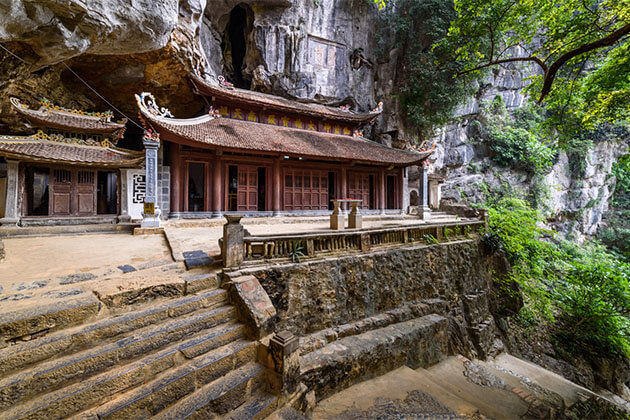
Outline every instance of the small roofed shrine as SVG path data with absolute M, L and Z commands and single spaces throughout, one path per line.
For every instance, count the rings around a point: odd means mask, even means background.
M 32 109 L 15 98 L 9 98 L 13 107 L 26 121 L 28 126 L 35 130 L 35 134 L 23 136 L 11 135 L 0 135 L 0 167 L 4 165 L 4 176 L 0 185 L 0 199 L 3 205 L 0 209 L 0 224 L 27 224 L 75 223 L 78 217 L 87 222 L 108 220 L 113 222 L 121 213 L 121 168 L 140 168 L 144 160 L 144 152 L 121 149 L 115 146 L 124 133 L 126 120 L 114 122 L 112 112 L 92 113 L 59 107 L 46 100 L 41 101 L 39 109 Z
M 143 93 L 137 99 L 146 128 L 159 134 L 164 152 L 164 162 L 170 166 L 171 184 L 170 217 L 217 217 L 225 213 L 236 212 L 254 216 L 329 214 L 332 199 L 360 199 L 363 213 L 405 213 L 408 207 L 407 180 L 407 167 L 420 164 L 432 153 L 394 149 L 366 139 L 361 135 L 360 128 L 370 123 L 380 114 L 382 105 L 367 113 L 352 112 L 346 107 L 338 108 L 294 101 L 272 95 L 235 88 L 221 78 L 216 86 L 193 74 L 191 78 L 196 93 L 204 97 L 208 105 L 207 113 L 196 118 L 176 119 L 165 108 L 159 108 L 151 94 Z

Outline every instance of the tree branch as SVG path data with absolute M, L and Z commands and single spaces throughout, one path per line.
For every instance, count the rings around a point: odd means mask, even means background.
M 573 58 L 580 55 L 593 50 L 612 45 L 626 35 L 630 33 L 630 23 L 611 33 L 605 37 L 593 42 L 586 44 L 567 52 L 558 58 L 545 72 L 543 84 L 538 102 L 540 104 L 549 93 L 554 80 L 559 69 L 567 62 Z
M 489 67 L 495 65 L 514 62 L 534 62 L 540 66 L 546 74 L 548 70 L 548 66 L 539 58 L 534 56 L 527 57 L 515 57 L 498 60 L 493 60 L 489 62 L 461 72 L 457 72 L 457 76 L 461 76 L 469 73 Z

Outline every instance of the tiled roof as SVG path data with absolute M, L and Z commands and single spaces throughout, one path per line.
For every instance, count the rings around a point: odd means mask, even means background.
M 57 142 L 38 138 L 34 136 L 23 137 L 19 136 L 0 136 L 0 156 L 11 159 L 17 159 L 21 161 L 55 163 L 75 165 L 115 167 L 138 167 L 144 159 L 144 153 L 126 150 L 113 147 L 89 146 Z
M 215 118 L 209 115 L 188 119 L 174 119 L 155 116 L 141 109 L 147 123 L 160 134 L 162 139 L 177 142 L 192 142 L 207 146 L 235 151 L 251 151 L 341 161 L 354 161 L 389 165 L 393 164 L 406 166 L 418 163 L 427 158 L 433 152 L 419 152 L 394 149 L 362 138 L 289 128 L 226 118 Z
M 191 77 L 192 82 L 200 95 L 209 96 L 226 100 L 232 102 L 237 102 L 251 106 L 263 107 L 270 110 L 281 111 L 314 117 L 325 118 L 335 121 L 341 121 L 359 124 L 366 124 L 370 122 L 380 114 L 380 111 L 365 113 L 357 113 L 323 105 L 311 103 L 304 103 L 290 100 L 282 97 L 233 87 L 229 88 L 211 84 L 198 76 L 193 74 Z
M 11 98 L 10 100 L 16 111 L 23 115 L 31 124 L 37 127 L 51 128 L 73 132 L 110 135 L 117 139 L 122 137 L 125 127 L 126 119 L 120 122 L 112 122 L 98 116 L 85 115 L 77 111 L 74 113 L 70 110 L 56 110 L 47 108 L 42 106 L 37 110 L 31 109 L 16 98 Z

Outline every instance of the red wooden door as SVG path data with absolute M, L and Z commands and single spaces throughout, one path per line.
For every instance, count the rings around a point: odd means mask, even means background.
M 52 196 L 50 212 L 51 216 L 66 216 L 71 215 L 72 209 L 72 171 L 65 169 L 53 169 L 53 173 L 51 185 Z
M 257 211 L 258 181 L 258 174 L 257 167 L 247 166 L 238 166 L 237 209 L 237 211 Z
M 284 197 L 284 210 L 324 210 L 328 209 L 328 180 L 326 172 L 313 170 L 300 170 L 286 169 L 285 174 Z
M 350 198 L 362 200 L 360 204 L 360 208 L 368 209 L 370 201 L 369 180 L 369 174 L 354 173 L 350 173 L 349 180 L 349 186 L 348 190 Z
M 79 170 L 77 171 L 76 184 L 76 192 L 77 198 L 76 213 L 80 216 L 90 216 L 96 214 L 96 175 L 94 171 Z

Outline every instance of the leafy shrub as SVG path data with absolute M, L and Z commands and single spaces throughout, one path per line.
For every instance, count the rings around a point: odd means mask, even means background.
M 573 262 L 556 293 L 562 326 L 556 333 L 570 350 L 581 352 L 587 351 L 596 354 L 606 353 L 611 355 L 630 356 L 630 289 L 629 285 L 630 273 L 630 266 L 618 261 Z
M 533 174 L 545 174 L 551 170 L 556 153 L 555 149 L 552 145 L 545 142 L 543 137 L 538 133 L 538 126 L 543 118 L 542 111 L 531 104 L 515 111 L 512 116 L 508 113 L 501 96 L 497 95 L 490 105 L 486 105 L 482 112 L 483 117 L 486 121 L 486 137 L 490 148 L 494 153 L 493 160 L 503 166 L 510 166 L 527 171 Z
M 568 241 L 557 241 L 552 232 L 541 227 L 542 217 L 539 211 L 533 209 L 523 200 L 512 198 L 505 198 L 490 203 L 489 214 L 490 238 L 496 238 L 512 264 L 511 279 L 518 283 L 524 295 L 525 305 L 517 319 L 527 329 L 536 323 L 551 323 L 559 341 L 569 351 L 576 353 L 586 353 L 617 356 L 630 354 L 630 266 L 597 243 L 590 243 L 580 246 Z

